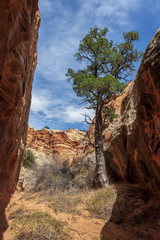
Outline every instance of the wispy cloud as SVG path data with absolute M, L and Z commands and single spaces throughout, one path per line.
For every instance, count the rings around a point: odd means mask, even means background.
M 65 123 L 74 123 L 83 122 L 84 120 L 84 115 L 86 114 L 90 116 L 92 118 L 94 117 L 94 113 L 85 109 L 85 107 L 81 107 L 78 105 L 73 105 L 65 106 L 61 105 L 60 107 L 55 107 L 50 111 L 48 111 L 48 113 L 45 117 L 45 118 L 52 119 L 52 118 L 57 119 L 64 122 Z
M 74 68 L 81 68 L 82 66 L 77 64 L 74 60 L 73 55 L 77 49 L 80 41 L 90 29 L 96 25 L 103 28 L 105 26 L 109 28 L 109 37 L 117 41 L 121 39 L 122 31 L 137 30 L 139 26 L 143 28 L 145 16 L 141 16 L 144 14 L 143 9 L 148 12 L 156 13 L 160 6 L 158 0 L 154 5 L 148 0 L 83 0 L 77 0 L 73 1 L 67 0 L 39 0 L 39 4 L 42 20 L 39 34 L 38 57 L 38 63 L 35 78 L 32 101 L 30 122 L 32 122 L 32 117 L 34 114 L 34 124 L 37 118 L 42 123 L 48 120 L 55 119 L 60 122 L 71 123 L 81 122 L 84 118 L 82 114 L 84 114 L 86 110 L 79 104 L 80 101 L 73 92 L 70 83 L 67 83 L 65 75 L 69 67 Z M 139 15 L 143 22 L 139 24 Z
M 53 81 L 61 80 L 65 81 L 65 73 L 71 62 L 75 65 L 73 61 L 73 55 L 78 47 L 79 42 L 82 38 L 88 31 L 91 26 L 97 25 L 102 26 L 107 22 L 112 33 L 112 25 L 116 24 L 117 26 L 122 25 L 130 25 L 129 12 L 134 9 L 138 8 L 139 4 L 138 0 L 132 0 L 128 2 L 127 0 L 114 0 L 110 1 L 100 0 L 81 0 L 78 9 L 71 8 L 68 1 L 68 5 L 64 4 L 64 1 L 56 0 L 52 1 L 50 0 L 44 1 L 40 0 L 40 8 L 43 16 L 47 11 L 48 14 L 47 19 L 48 21 L 44 24 L 45 18 L 42 22 L 44 26 L 40 31 L 39 56 L 37 72 L 46 78 L 48 78 Z
M 92 119 L 94 116 L 94 112 L 92 111 L 87 110 L 84 106 L 82 106 L 75 101 L 75 96 L 71 94 L 67 94 L 69 98 L 68 97 L 68 101 L 66 101 L 67 97 L 66 95 L 62 95 L 61 98 L 55 94 L 54 96 L 51 91 L 47 90 L 38 90 L 34 92 L 33 92 L 31 108 L 32 113 L 35 115 L 37 114 L 39 118 L 41 113 L 43 121 L 45 121 L 53 118 L 66 123 L 76 123 L 84 121 L 84 114 L 85 114 L 89 115 Z

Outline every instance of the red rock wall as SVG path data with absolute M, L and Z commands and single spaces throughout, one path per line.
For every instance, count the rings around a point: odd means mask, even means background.
M 28 148 L 30 148 L 38 152 L 41 152 L 47 155 L 52 157 L 52 158 L 61 162 L 67 161 L 70 165 L 71 164 L 74 157 L 81 142 L 85 137 L 85 133 L 76 129 L 69 129 L 65 131 L 57 130 L 46 130 L 48 129 L 40 130 L 33 130 L 35 129 L 29 127 L 28 130 L 27 142 Z
M 137 183 L 148 186 L 152 191 L 160 191 L 160 29 L 159 29 L 149 44 L 144 55 L 140 68 L 138 72 L 131 91 L 128 97 L 127 95 L 122 104 L 122 110 L 123 114 L 112 133 L 108 143 L 105 147 L 105 151 L 107 171 L 111 181 L 113 180 L 126 182 Z
M 1 199 L 6 198 L 14 191 L 19 172 L 20 165 L 20 161 L 23 151 L 23 147 L 26 142 L 26 137 L 29 112 L 31 100 L 31 93 L 33 77 L 37 61 L 37 48 L 38 30 L 40 22 L 40 18 L 38 8 L 38 0 L 1 0 L 0 7 L 0 195 Z

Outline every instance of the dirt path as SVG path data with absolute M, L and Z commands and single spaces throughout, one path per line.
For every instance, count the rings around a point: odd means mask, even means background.
M 38 195 L 33 195 L 20 192 L 15 192 L 15 193 L 6 211 L 6 213 L 8 216 L 15 211 L 19 209 L 25 209 L 25 211 L 31 211 L 38 210 L 36 211 L 46 212 L 56 219 L 68 223 L 65 227 L 65 231 L 71 235 L 73 240 L 100 240 L 100 234 L 103 227 L 106 222 L 106 219 L 105 221 L 101 219 L 93 218 L 90 213 L 86 210 L 86 202 L 94 193 L 92 190 L 91 192 L 83 193 L 80 194 L 81 199 L 80 203 L 77 204 L 73 212 L 72 211 L 67 213 L 65 212 L 56 212 L 49 207 L 47 202 L 42 201 Z M 9 228 L 7 230 L 4 234 L 4 240 L 13 240 L 14 238 L 14 229 L 12 229 L 12 221 L 14 220 L 8 220 L 9 224 Z

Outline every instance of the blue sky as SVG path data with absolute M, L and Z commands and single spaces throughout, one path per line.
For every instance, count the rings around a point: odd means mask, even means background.
M 108 27 L 109 31 L 108 38 L 112 39 L 115 41 L 121 41 L 123 31 L 139 30 L 140 40 L 134 45 L 140 50 L 145 51 L 146 48 L 149 42 L 159 27 L 160 19 L 160 0 L 72 0 L 39 0 L 39 5 L 41 16 L 41 24 L 39 32 L 38 51 L 38 62 L 34 78 L 32 94 L 32 101 L 29 122 L 30 125 L 37 129 L 41 129 L 46 125 L 53 129 L 59 129 L 64 130 L 70 128 L 88 129 L 88 125 L 82 122 L 84 118 L 83 114 L 87 111 L 80 103 L 81 101 L 72 90 L 71 83 L 67 82 L 65 75 L 69 67 L 76 69 L 80 69 L 82 68 L 81 64 L 76 62 L 73 56 L 77 49 L 80 41 L 89 32 L 90 28 L 96 25 L 101 28 Z M 88 113 L 93 117 L 94 113 Z

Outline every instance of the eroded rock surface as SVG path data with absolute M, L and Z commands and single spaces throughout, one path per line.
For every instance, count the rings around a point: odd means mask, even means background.
M 18 177 L 23 146 L 26 142 L 26 138 L 28 118 L 31 99 L 31 94 L 32 82 L 37 60 L 37 48 L 38 30 L 40 22 L 40 18 L 38 8 L 38 0 L 1 0 L 0 7 L 0 135 L 0 199 L 1 206 L 6 204 L 10 197 L 10 194 L 14 191 L 17 180 Z M 1 211 L 0 215 L 3 215 Z
M 86 134 L 84 132 L 80 131 L 77 129 L 68 129 L 64 131 L 60 130 L 50 130 L 46 129 L 42 130 L 34 130 L 34 128 L 28 128 L 27 146 L 30 148 L 47 155 L 60 162 L 67 161 L 69 164 L 72 163 L 74 157 L 81 142 L 85 137 Z
M 105 150 L 106 161 L 108 176 L 109 174 L 111 180 L 119 180 L 126 182 L 142 184 L 148 187 L 153 191 L 160 191 L 160 116 L 160 29 L 159 29 L 149 44 L 144 55 L 143 59 L 130 93 L 122 103 L 122 112 L 124 112 L 110 138 Z
M 47 179 L 48 174 L 56 169 L 58 170 L 64 166 L 68 167 L 73 161 L 73 159 L 76 154 L 78 148 L 82 141 L 86 138 L 86 134 L 84 132 L 77 129 L 68 129 L 64 131 L 60 130 L 51 130 L 47 129 L 37 130 L 29 126 L 27 137 L 27 148 L 31 150 L 34 155 L 35 159 L 35 163 L 30 167 L 26 168 L 22 166 L 21 170 L 18 184 L 17 189 L 21 191 L 30 192 L 35 191 L 37 183 L 39 180 L 39 178 L 46 176 Z

